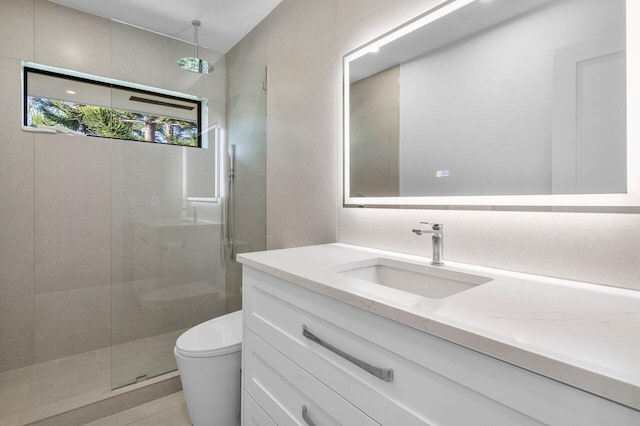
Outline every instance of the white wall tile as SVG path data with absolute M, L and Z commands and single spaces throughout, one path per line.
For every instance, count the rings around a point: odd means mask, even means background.
M 162 333 L 162 312 L 160 308 L 150 309 L 143 307 L 139 298 L 139 293 L 135 282 L 113 283 L 111 296 L 112 304 L 112 324 L 111 345 L 116 345 L 160 334 Z
M 111 21 L 112 31 L 111 51 L 112 59 L 112 77 L 120 80 L 142 84 L 154 87 L 162 87 L 163 77 L 162 59 L 163 49 L 163 37 L 157 34 L 124 24 Z
M 73 9 L 58 5 L 46 0 L 35 0 L 35 62 L 106 77 L 111 77 L 111 21 Z
M 458 262 L 483 265 L 485 261 L 486 212 L 480 212 L 437 210 L 402 209 L 340 209 L 339 216 L 339 241 L 345 243 L 428 257 L 432 257 L 432 244 L 430 235 L 417 236 L 411 230 L 415 228 L 427 229 L 429 225 L 422 225 L 418 222 L 425 221 L 444 224 L 444 259 Z
M 267 100 L 268 121 L 267 170 L 267 239 L 269 248 L 275 248 L 335 241 L 336 205 L 337 149 L 336 136 L 338 124 L 335 108 L 338 95 L 339 70 L 335 60 L 335 42 L 329 41 L 322 48 L 286 65 L 270 67 Z
M 267 18 L 270 26 L 269 31 L 267 53 L 270 66 L 285 61 L 285 65 L 322 47 L 327 41 L 335 36 L 337 28 L 338 16 L 337 0 L 325 0 L 321 1 L 313 0 L 284 0 Z
M 191 148 L 167 145 L 157 145 L 152 147 L 160 150 L 162 154 L 162 170 L 163 176 L 162 180 L 155 183 L 161 187 L 163 192 L 162 196 L 163 200 L 162 213 L 164 218 L 181 218 L 183 210 L 183 150 L 194 150 Z M 208 164 L 212 170 L 214 162 L 210 161 Z M 194 149 L 198 152 L 204 152 L 204 150 Z
M 22 60 L 32 61 L 34 54 L 34 0 L 1 0 L 0 5 L 2 12 L 0 15 L 0 56 L 4 56 Z
M 0 298 L 0 372 L 33 364 L 34 360 L 34 308 L 33 295 L 14 297 Z
M 35 223 L 36 293 L 107 284 L 111 283 L 111 171 L 110 144 L 108 140 L 83 136 L 49 135 L 40 134 L 35 137 Z
M 21 100 L 20 83 L 21 65 L 19 60 L 0 56 L 0 126 L 3 130 L 0 135 L 0 198 L 0 234 L 0 297 L 34 294 L 34 231 L 33 227 L 34 213 L 34 135 L 21 130 Z
M 154 283 L 151 278 L 160 278 L 161 270 L 161 260 L 153 258 L 161 255 L 161 233 L 157 236 L 144 234 L 138 221 L 151 221 L 163 218 L 164 198 L 162 183 L 164 179 L 164 162 L 163 155 L 165 148 L 182 149 L 177 147 L 165 147 L 154 144 L 112 140 L 111 145 L 112 203 L 111 209 L 112 217 L 112 309 L 113 313 L 112 332 L 112 344 L 116 345 L 160 333 L 162 329 L 162 316 L 158 309 L 144 309 L 139 298 L 141 287 L 136 288 L 137 282 L 147 279 L 150 286 Z M 147 276 L 140 269 L 140 263 L 155 276 Z M 159 290 L 161 285 L 159 279 L 155 282 Z M 157 241 L 152 241 L 152 237 L 158 237 Z
M 51 292 L 35 295 L 35 362 L 39 363 L 109 346 L 111 342 L 111 293 L 110 285 Z
M 163 181 L 163 152 L 162 147 L 154 144 L 112 140 L 111 147 L 112 204 L 111 209 L 112 220 L 111 247 L 112 283 L 119 283 L 131 282 L 141 277 L 136 275 L 135 265 L 141 255 L 146 255 L 137 250 L 136 232 L 139 227 L 137 220 L 156 220 L 162 218 L 164 203 L 162 185 L 158 183 Z
M 493 267 L 636 289 L 640 289 L 640 215 L 628 214 L 557 213 L 495 212 L 488 215 L 487 250 L 487 265 Z
M 341 31 L 360 20 L 365 16 L 374 13 L 379 8 L 392 1 L 393 0 L 338 0 L 338 31 Z
M 268 32 L 270 28 L 270 18 L 268 17 L 261 22 L 248 34 L 231 49 L 227 53 L 227 55 L 249 61 L 255 62 L 261 64 L 266 64 L 268 61 L 267 57 L 268 47 Z

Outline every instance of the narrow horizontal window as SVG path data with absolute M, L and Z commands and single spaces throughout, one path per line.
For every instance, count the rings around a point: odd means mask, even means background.
M 23 125 L 27 127 L 65 131 L 88 136 L 195 147 L 202 147 L 203 143 L 201 134 L 202 118 L 202 100 L 159 93 L 150 88 L 141 89 L 113 83 L 97 77 L 94 80 L 85 75 L 79 76 L 24 66 L 23 88 L 24 100 Z

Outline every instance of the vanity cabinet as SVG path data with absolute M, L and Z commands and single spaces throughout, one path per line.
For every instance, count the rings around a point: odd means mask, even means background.
M 248 425 L 271 426 L 278 426 L 271 419 L 250 395 L 244 391 L 242 400 L 243 402 L 243 423 Z
M 312 425 L 468 425 L 522 425 L 545 424 L 568 425 L 640 425 L 640 413 L 634 410 L 439 338 L 249 267 L 244 266 L 243 424 Z M 258 420 L 257 412 L 267 414 Z

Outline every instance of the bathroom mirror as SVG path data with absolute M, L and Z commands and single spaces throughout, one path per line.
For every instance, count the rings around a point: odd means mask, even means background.
M 638 6 L 626 0 L 445 0 L 425 14 L 343 56 L 344 92 L 344 192 L 346 206 L 425 205 L 453 206 L 640 206 L 640 176 L 631 164 L 638 159 L 637 125 L 631 119 L 638 90 L 630 76 L 638 75 L 638 31 L 625 25 L 631 14 L 638 15 Z

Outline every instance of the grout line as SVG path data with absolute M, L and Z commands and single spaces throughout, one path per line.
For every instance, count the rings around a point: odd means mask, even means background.
M 36 139 L 35 134 L 32 135 L 33 165 L 33 266 L 33 277 L 32 288 L 33 292 L 32 299 L 32 345 L 31 360 L 34 366 L 34 371 L 35 373 L 36 357 Z M 33 56 L 35 60 L 35 0 L 34 3 L 34 51 Z M 22 412 L 20 415 L 20 421 L 22 418 Z

